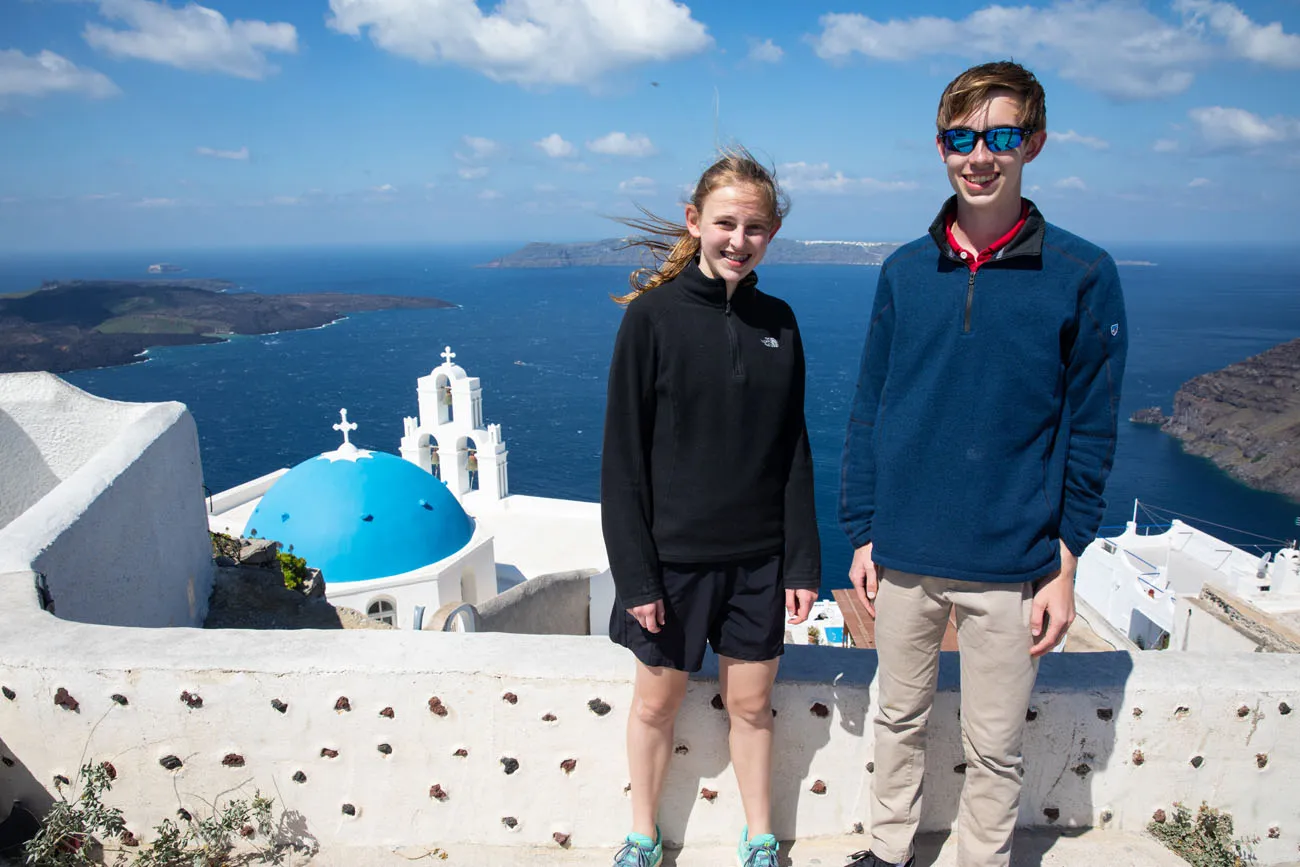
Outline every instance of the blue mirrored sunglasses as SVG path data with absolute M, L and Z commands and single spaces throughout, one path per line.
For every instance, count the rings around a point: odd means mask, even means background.
M 971 153 L 975 148 L 977 141 L 982 138 L 990 152 L 997 153 L 1013 150 L 1021 145 L 1025 138 L 1031 135 L 1032 131 L 1027 129 L 1007 126 L 992 128 L 982 131 L 973 130 L 968 128 L 954 128 L 945 130 L 938 135 L 946 149 L 961 154 Z

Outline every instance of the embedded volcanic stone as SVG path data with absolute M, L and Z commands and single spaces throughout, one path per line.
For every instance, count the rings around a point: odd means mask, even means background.
M 193 818 L 189 811 L 184 808 L 178 808 L 177 813 L 178 817 L 184 821 L 189 822 L 193 820 Z
M 1190 760 L 1190 764 L 1195 768 L 1199 769 L 1202 765 L 1204 761 L 1203 756 L 1195 756 Z
M 711 803 L 715 801 L 718 796 L 718 792 L 707 788 L 708 787 L 702 787 L 700 791 L 700 798 Z
M 866 765 L 866 769 L 868 773 L 874 773 L 874 762 L 868 762 Z
M 351 706 L 347 696 L 341 696 L 335 701 L 334 710 L 342 712 L 347 711 L 351 711 Z
M 241 837 L 248 838 L 252 837 L 255 832 L 255 828 L 251 825 L 245 824 L 240 830 Z
M 594 698 L 588 702 L 589 709 L 598 716 L 602 717 L 608 714 L 611 710 L 611 706 L 598 698 Z
M 121 694 L 116 693 L 111 696 L 112 701 L 121 706 L 125 706 L 129 704 L 128 698 Z
M 569 848 L 571 835 L 556 831 L 552 836 L 556 843 L 563 848 Z
M 288 704 L 277 698 L 270 702 L 271 706 L 277 711 L 283 715 L 288 710 Z
M 813 793 L 819 795 L 824 795 L 827 790 L 827 785 L 820 779 L 815 781 L 810 790 Z
M 0 757 L 0 763 L 7 767 L 13 767 L 15 763 L 14 760 L 6 756 L 4 757 Z
M 1033 708 L 1029 708 L 1026 713 L 1026 721 L 1031 722 L 1035 721 L 1038 715 L 1038 711 Z
M 1176 708 L 1174 715 L 1178 719 L 1185 719 L 1190 713 L 1190 709 L 1185 706 L 1180 706 Z
M 1132 763 L 1135 765 L 1140 765 L 1144 764 L 1145 759 L 1143 751 L 1139 750 L 1135 750 L 1132 755 Z
M 684 744 L 678 744 L 674 749 L 674 753 L 678 755 L 684 755 L 688 754 L 690 750 L 688 745 L 683 743 Z
M 449 796 L 440 784 L 434 784 L 429 791 L 429 797 L 443 803 L 448 800 Z
M 1093 770 L 1085 763 L 1081 763 L 1072 769 L 1073 773 L 1082 778 L 1086 777 Z
M 1280 828 L 1277 826 L 1272 826 L 1267 830 L 1267 835 L 1269 839 L 1276 839 L 1280 838 Z
M 1059 818 L 1060 812 L 1058 808 L 1052 807 L 1044 808 L 1044 815 L 1049 823 L 1055 823 Z
M 330 748 L 322 748 L 320 754 L 321 757 L 331 759 L 336 758 L 339 754 L 337 750 Z
M 1099 816 L 1100 822 L 1103 824 L 1109 823 L 1113 818 L 1113 812 L 1107 809 L 1100 812 Z
M 725 706 L 722 698 L 720 694 L 716 694 L 711 700 L 711 706 L 717 710 L 724 710 Z
M 1250 711 L 1249 707 L 1242 705 L 1237 710 L 1237 716 L 1240 718 L 1244 718 L 1249 715 Z
M 823 703 L 817 702 L 812 705 L 810 709 L 811 714 L 819 718 L 825 718 L 829 716 L 830 712 L 827 706 Z
M 53 779 L 56 786 L 63 786 L 70 785 L 70 780 L 65 776 L 61 774 L 56 774 Z
M 101 766 L 110 780 L 116 780 L 117 776 L 117 773 L 114 765 L 106 761 L 101 763 Z
M 76 699 L 71 696 L 65 688 L 61 687 L 56 691 L 54 702 L 56 705 L 73 712 L 78 712 L 79 708 L 79 704 Z
M 1290 705 L 1286 702 L 1282 702 L 1279 706 L 1279 713 L 1282 715 L 1289 715 L 1292 709 Z M 12 694 L 8 696 L 12 698 Z
M 864 828 L 863 823 L 859 822 L 855 822 L 852 827 L 852 833 L 857 834 L 864 834 Z
M 464 758 L 468 756 L 468 750 L 464 748 L 458 748 L 453 754 L 454 757 Z
M 560 765 L 563 771 L 567 774 L 572 773 L 576 766 L 576 760 L 571 758 L 562 761 Z
M 432 713 L 440 717 L 446 717 L 448 714 L 448 710 L 437 696 L 435 696 L 430 698 L 428 703 L 429 709 Z
M 395 717 L 395 713 L 392 707 L 386 707 L 379 712 L 379 716 L 389 719 L 393 719 Z
M 548 723 L 557 721 L 557 717 L 551 713 L 547 713 L 541 717 L 543 722 L 548 722 Z
M 225 756 L 222 761 L 223 766 L 230 767 L 242 767 L 246 764 L 244 758 L 240 755 L 234 753 L 230 753 Z
M 507 828 L 513 830 L 519 825 L 518 820 L 510 816 L 502 818 L 501 823 Z
M 1153 821 L 1160 824 L 1164 824 L 1167 819 L 1166 812 L 1162 809 L 1156 809 L 1153 814 Z
M 1109 708 L 1102 708 L 1097 710 L 1096 714 L 1098 719 L 1104 721 L 1112 721 L 1114 714 L 1113 709 Z
M 1140 718 L 1143 714 L 1143 710 L 1139 707 L 1135 707 L 1132 712 L 1132 716 L 1135 718 Z
M 4 687 L 0 687 L 0 693 L 2 693 L 6 699 L 12 701 L 16 698 L 16 694 L 13 690 L 6 686 Z
M 519 763 L 518 760 L 510 757 L 504 757 L 499 760 L 504 769 L 505 774 L 511 775 L 517 771 L 519 767 Z
M 161 759 L 159 764 L 169 771 L 177 770 L 183 766 L 182 761 L 174 755 L 168 755 Z
M 201 696 L 197 694 L 192 694 L 187 691 L 183 691 L 180 695 L 180 700 L 191 708 L 201 708 L 203 705 L 203 700 Z
M 1256 764 L 1259 769 L 1264 769 L 1268 764 L 1268 756 L 1264 753 L 1260 753 L 1256 755 Z
M 292 777 L 293 781 L 301 784 L 306 782 L 307 778 L 304 772 L 299 770 L 294 773 Z
M 967 770 L 967 764 L 963 762 L 958 764 L 953 767 L 953 771 L 958 774 L 965 774 Z
M 386 743 L 382 743 L 378 745 L 377 749 L 381 754 L 388 755 L 392 753 L 392 746 Z
M 505 692 L 502 697 L 505 702 L 515 706 L 518 702 L 518 696 L 512 692 Z
M 356 816 L 356 810 L 355 806 L 349 803 L 342 804 L 341 812 L 345 815 L 352 816 Z
M 139 842 L 133 833 L 128 830 L 123 830 L 119 838 L 121 843 L 125 846 L 134 848 L 139 846 Z

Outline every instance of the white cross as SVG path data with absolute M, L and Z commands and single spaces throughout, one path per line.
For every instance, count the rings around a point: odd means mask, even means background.
M 350 445 L 349 436 L 349 432 L 358 429 L 357 423 L 349 423 L 347 419 L 347 409 L 340 409 L 341 418 L 341 422 L 332 426 L 336 430 L 342 432 L 344 437 L 344 445 Z
M 441 356 L 446 364 L 450 364 L 452 359 L 457 355 L 451 351 L 449 346 L 445 346 L 444 351 Z

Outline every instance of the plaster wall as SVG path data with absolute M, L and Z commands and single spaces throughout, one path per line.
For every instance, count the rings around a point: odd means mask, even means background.
M 0 576 L 0 728 L 11 767 L 0 766 L 0 797 L 36 799 L 57 773 L 74 777 L 79 759 L 113 762 L 118 778 L 111 798 L 125 809 L 130 828 L 141 837 L 181 805 L 195 812 L 220 791 L 270 792 L 293 825 L 325 847 L 426 843 L 555 846 L 553 833 L 569 834 L 574 847 L 610 845 L 630 822 L 623 740 L 634 669 L 631 656 L 602 638 L 400 631 L 261 632 L 115 628 L 57 620 L 36 606 L 30 571 Z M 1027 765 L 1021 823 L 1142 829 L 1155 809 L 1204 800 L 1235 815 L 1238 833 L 1257 834 L 1263 864 L 1292 858 L 1300 839 L 1293 781 L 1300 766 L 1300 658 L 1286 655 L 1054 654 L 1043 661 L 1027 729 Z M 868 819 L 875 657 L 871 651 L 789 647 L 776 688 L 775 825 L 781 837 L 837 835 Z M 682 712 L 661 820 L 669 841 L 728 844 L 744 821 L 726 755 L 727 714 L 715 706 L 716 664 L 712 657 L 690 687 Z M 922 827 L 937 830 L 953 826 L 963 773 L 958 721 L 957 658 L 945 654 L 931 726 Z M 54 703 L 59 688 L 79 703 L 74 711 Z M 169 756 L 182 761 L 177 771 L 161 766 Z
M 26 400 L 12 400 L 30 420 L 31 443 L 65 475 L 38 500 L 0 529 L 0 572 L 31 569 L 44 574 L 59 618 L 119 626 L 175 626 L 200 624 L 206 614 L 213 578 L 195 425 L 186 408 L 180 403 L 124 404 L 95 398 L 49 375 L 0 375 L 0 384 L 11 398 L 25 395 Z M 65 433 L 85 417 L 99 447 L 75 465 Z M 101 411 L 117 421 L 118 428 L 96 427 Z M 0 498 L 10 500 L 8 479 Z M 48 419 L 37 410 L 45 405 Z
M 591 575 L 587 570 L 539 576 L 513 587 L 477 606 L 480 632 L 495 632 L 546 635 L 589 635 L 589 615 Z
M 1179 651 L 1191 650 L 1210 653 L 1252 653 L 1260 651 L 1258 643 L 1213 613 L 1213 609 L 1202 600 L 1195 597 L 1180 596 L 1175 599 L 1174 627 L 1170 639 L 1170 648 Z

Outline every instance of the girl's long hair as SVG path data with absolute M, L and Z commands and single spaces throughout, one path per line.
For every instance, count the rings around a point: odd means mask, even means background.
M 642 234 L 628 240 L 626 247 L 640 247 L 650 250 L 656 266 L 635 269 L 629 276 L 630 292 L 622 296 L 612 296 L 617 303 L 626 304 L 643 294 L 674 278 L 699 255 L 700 241 L 690 234 L 686 225 L 662 218 L 639 206 L 642 216 L 637 218 L 619 219 L 621 223 Z M 775 171 L 764 166 L 748 151 L 739 145 L 722 150 L 722 155 L 702 174 L 690 198 L 690 204 L 700 213 L 708 195 L 718 188 L 729 186 L 746 186 L 752 189 L 766 206 L 775 227 L 783 221 L 789 210 L 789 200 L 778 184 Z

